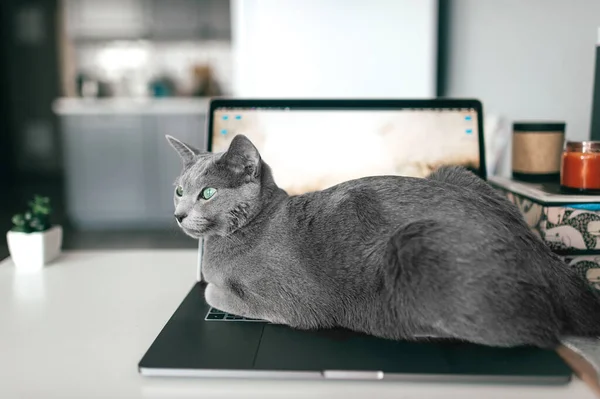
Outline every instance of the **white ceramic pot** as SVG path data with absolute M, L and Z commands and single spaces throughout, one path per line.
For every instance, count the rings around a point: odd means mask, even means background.
M 7 240 L 10 254 L 16 268 L 27 270 L 38 270 L 43 268 L 47 264 L 57 258 L 61 251 L 63 235 L 63 231 L 61 226 L 57 225 L 43 232 L 38 232 L 28 233 L 9 231 L 7 234 Z

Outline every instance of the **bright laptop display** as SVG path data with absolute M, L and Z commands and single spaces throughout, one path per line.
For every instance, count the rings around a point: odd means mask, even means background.
M 271 166 L 276 183 L 291 195 L 324 189 L 347 180 L 373 175 L 397 175 L 424 177 L 441 165 L 462 165 L 486 178 L 481 144 L 481 106 L 478 101 L 458 100 L 413 100 L 409 101 L 375 100 L 356 101 L 346 100 L 254 100 L 214 100 L 211 106 L 212 117 L 209 126 L 209 149 L 215 152 L 225 151 L 236 134 L 244 134 L 256 145 L 266 163 Z

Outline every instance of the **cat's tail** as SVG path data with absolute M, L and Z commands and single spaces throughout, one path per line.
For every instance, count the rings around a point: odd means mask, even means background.
M 547 268 L 548 273 L 547 278 L 551 291 L 555 295 L 554 302 L 562 321 L 561 336 L 596 337 L 600 337 L 600 292 L 595 289 L 583 278 L 576 273 L 560 260 L 556 259 Z

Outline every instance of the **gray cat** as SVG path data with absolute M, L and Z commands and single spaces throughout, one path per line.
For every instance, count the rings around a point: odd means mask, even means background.
M 517 208 L 475 175 L 460 167 L 443 167 L 425 179 L 394 176 L 369 177 L 345 182 L 325 190 L 292 197 L 276 185 L 270 169 L 248 137 L 237 135 L 223 154 L 203 153 L 169 136 L 168 140 L 183 159 L 184 168 L 175 185 L 175 218 L 185 233 L 194 238 L 205 237 L 203 276 L 208 283 L 205 295 L 209 305 L 230 313 L 303 329 L 315 329 L 339 327 L 390 339 L 414 339 L 419 336 L 437 336 L 493 346 L 532 345 L 552 349 L 565 335 L 600 336 L 600 295 L 555 255 L 529 230 Z

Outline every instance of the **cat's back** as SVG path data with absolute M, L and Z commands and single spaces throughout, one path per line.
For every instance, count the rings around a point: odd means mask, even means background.
M 315 276 L 323 279 L 322 272 L 341 278 L 335 271 L 339 270 L 348 278 L 356 274 L 366 276 L 360 271 L 379 267 L 384 261 L 384 255 L 389 242 L 400 230 L 411 223 L 423 221 L 433 222 L 440 226 L 443 239 L 439 237 L 433 238 L 437 242 L 444 242 L 453 249 L 457 258 L 466 257 L 473 247 L 460 244 L 475 243 L 478 248 L 491 248 L 499 243 L 504 247 L 513 245 L 500 216 L 487 206 L 483 207 L 477 204 L 478 193 L 473 190 L 466 190 L 435 180 L 397 176 L 373 176 L 345 182 L 321 191 L 289 197 L 270 220 L 265 239 L 265 251 L 290 254 L 290 259 L 296 259 L 301 268 L 313 270 Z M 482 234 L 484 226 L 487 232 Z
M 438 211 L 445 213 L 449 210 L 458 208 L 467 210 L 478 195 L 474 192 L 450 186 L 439 181 L 421 178 L 387 175 L 389 176 L 373 176 L 348 181 L 318 192 L 309 193 L 291 198 L 293 205 L 302 204 L 304 210 L 309 209 L 306 204 L 310 204 L 312 209 L 321 213 L 331 213 L 344 214 L 347 210 L 372 212 L 377 211 L 388 219 L 396 219 L 396 217 L 409 218 L 420 215 L 433 215 Z
M 466 229 L 488 225 L 493 230 L 495 226 L 502 228 L 507 222 L 516 223 L 522 222 L 518 214 L 499 196 L 491 194 L 491 187 L 487 186 L 488 190 L 478 190 L 476 186 L 463 187 L 440 179 L 418 178 L 402 176 L 373 176 L 348 181 L 321 191 L 290 197 L 286 210 L 287 217 L 299 228 L 318 233 L 324 230 L 328 232 L 347 230 L 369 232 L 390 232 L 407 223 L 426 219 Z

